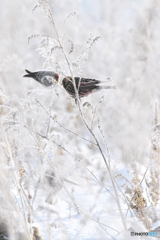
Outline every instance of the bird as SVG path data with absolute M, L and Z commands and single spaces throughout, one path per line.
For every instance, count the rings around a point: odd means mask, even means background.
M 79 98 L 86 97 L 92 93 L 95 92 L 105 89 L 114 89 L 117 87 L 113 86 L 109 86 L 99 85 L 101 84 L 105 84 L 105 81 L 103 81 L 92 79 L 86 78 L 74 77 L 75 81 L 75 85 L 79 96 Z M 73 78 L 69 76 L 63 79 L 62 84 L 64 88 L 72 98 L 74 98 L 77 102 L 77 98 L 75 88 L 73 82 Z
M 74 77 L 75 83 L 75 84 L 79 98 L 80 100 L 82 97 L 86 97 L 92 93 L 95 92 L 105 89 L 113 89 L 117 88 L 115 86 L 111 86 L 101 85 L 102 84 L 107 84 L 105 83 L 107 82 L 98 80 L 87 78 Z M 48 87 L 54 84 L 53 78 L 57 83 L 59 80 L 59 75 L 56 73 L 52 71 L 43 71 L 31 72 L 28 70 L 24 70 L 28 73 L 23 77 L 29 77 L 34 79 L 38 82 L 47 87 Z M 70 96 L 75 99 L 76 104 L 77 102 L 77 96 L 74 85 L 73 80 L 74 79 L 70 76 L 66 76 L 62 81 L 62 83 L 63 87 Z
M 32 72 L 26 69 L 24 70 L 28 73 L 26 74 L 22 77 L 27 77 L 32 78 L 43 85 L 47 87 L 49 87 L 53 85 L 54 83 L 55 85 L 55 81 L 53 81 L 53 79 L 56 80 L 57 83 L 59 79 L 59 75 L 56 73 L 52 71 L 42 71 Z

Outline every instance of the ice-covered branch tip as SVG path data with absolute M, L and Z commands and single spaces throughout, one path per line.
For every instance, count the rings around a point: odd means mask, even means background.
M 28 45 L 30 43 L 30 39 L 31 40 L 34 38 L 43 37 L 41 38 L 51 39 L 55 41 L 56 41 L 53 37 L 46 35 L 41 34 L 37 33 L 39 34 L 31 34 L 28 38 Z
M 37 0 L 38 4 L 34 6 L 33 11 L 32 9 L 32 14 L 36 9 L 40 8 L 45 12 L 46 16 L 50 19 L 52 19 L 52 15 L 48 1 L 49 0 Z
M 72 17 L 72 18 L 78 13 L 75 12 L 73 12 L 69 14 L 65 20 L 63 24 L 63 29 L 65 25 L 65 24 L 68 20 L 68 19 Z

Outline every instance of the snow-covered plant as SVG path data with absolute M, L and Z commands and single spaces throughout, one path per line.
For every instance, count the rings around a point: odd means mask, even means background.
M 24 0 L 22 5 L 18 1 L 13 8 L 17 14 L 12 14 L 12 9 L 8 8 L 9 0 L 3 3 L 8 14 L 8 18 L 2 31 L 5 36 L 0 42 L 5 47 L 1 49 L 0 74 L 1 78 L 0 95 L 0 127 L 1 131 L 0 144 L 1 153 L 0 196 L 1 205 L 0 216 L 0 233 L 6 236 L 10 235 L 10 239 L 18 239 L 23 235 L 28 239 L 60 239 L 130 239 L 130 229 L 139 232 L 153 230 L 158 225 L 159 215 L 159 126 L 158 118 L 159 100 L 159 73 L 158 69 L 159 59 L 159 34 L 157 30 L 160 18 L 158 1 L 135 2 L 131 4 L 124 0 L 120 1 L 73 1 L 67 0 L 58 1 L 38 0 L 34 8 L 32 1 Z M 80 100 L 77 93 L 77 105 L 67 94 L 61 84 L 62 80 L 65 76 L 93 78 L 106 81 L 109 85 L 114 83 L 118 89 L 98 92 Z M 44 69 L 57 72 L 60 77 L 60 82 L 49 88 L 45 88 L 32 79 L 23 79 L 24 69 L 35 71 Z M 153 112 L 155 101 L 157 101 L 155 119 L 153 124 Z M 5 18 L 1 8 L 1 18 Z M 15 27 L 10 24 L 15 23 Z

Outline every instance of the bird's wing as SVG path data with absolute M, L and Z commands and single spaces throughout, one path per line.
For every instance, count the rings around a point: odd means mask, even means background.
M 80 78 L 82 79 L 78 78 L 75 78 L 76 82 L 76 86 L 85 87 L 91 86 L 95 86 L 95 85 L 100 83 L 100 81 L 98 80 L 92 79 Z M 79 82 L 80 80 L 80 84 Z
M 50 76 L 45 76 L 41 78 L 41 83 L 46 86 L 48 87 L 54 84 L 55 84 L 54 78 Z
M 78 78 L 80 77 L 75 77 L 76 88 L 80 90 L 81 89 L 83 89 L 83 92 L 85 88 L 92 87 L 90 88 L 94 87 L 92 88 L 97 87 L 95 86 L 101 82 L 99 80 L 91 79 L 80 78 L 82 79 Z M 71 81 L 66 85 L 66 89 L 68 92 L 72 92 L 76 93 L 75 92 L 74 86 L 72 81 Z
M 36 77 L 33 78 L 40 83 L 47 87 L 51 86 L 55 83 L 54 78 L 55 77 L 51 75 L 55 73 L 54 72 L 46 71 L 37 71 L 39 72 L 35 72 L 32 74 Z
M 65 88 L 68 93 L 73 97 L 75 96 L 75 90 L 73 85 L 74 84 L 70 82 L 70 84 L 69 82 Z

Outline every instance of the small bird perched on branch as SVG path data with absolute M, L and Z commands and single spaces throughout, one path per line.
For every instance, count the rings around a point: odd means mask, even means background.
M 86 97 L 90 94 L 94 92 L 96 92 L 105 89 L 114 89 L 117 87 L 113 86 L 103 86 L 99 84 L 105 84 L 105 81 L 102 81 L 93 79 L 83 78 L 75 77 L 75 82 L 76 88 L 78 92 L 79 98 Z M 72 77 L 65 77 L 62 82 L 64 89 L 68 92 L 70 96 L 76 99 L 76 94 L 74 86 Z
M 48 87 L 52 86 L 55 82 L 52 80 L 55 79 L 58 83 L 59 76 L 58 74 L 52 71 L 44 71 L 30 72 L 30 71 L 25 69 L 25 71 L 28 73 L 22 77 L 27 77 L 35 79 L 36 81 L 47 87 Z
M 113 89 L 117 88 L 114 86 L 110 86 L 102 85 L 100 84 L 105 84 L 105 81 L 103 81 L 92 79 L 75 77 L 75 84 L 79 97 L 79 98 L 86 97 L 90 94 L 104 89 Z M 58 74 L 54 72 L 50 71 L 45 71 L 31 72 L 27 70 L 25 71 L 29 74 L 24 75 L 24 77 L 30 77 L 34 79 L 40 83 L 48 87 L 54 84 L 54 83 L 53 79 L 57 81 L 58 83 L 59 78 Z M 65 77 L 62 81 L 62 84 L 64 88 L 71 97 L 75 99 L 75 101 L 77 101 L 76 92 L 74 86 L 72 77 L 68 76 L 69 77 Z

